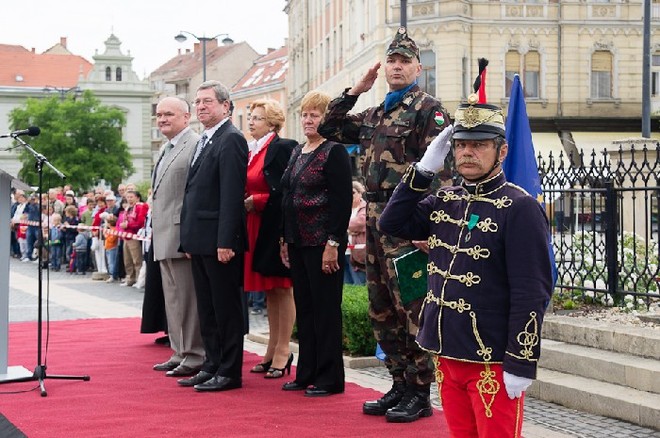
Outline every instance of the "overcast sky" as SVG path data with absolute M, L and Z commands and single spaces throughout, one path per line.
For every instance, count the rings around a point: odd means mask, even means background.
M 133 69 L 142 79 L 176 54 L 178 49 L 192 48 L 194 39 L 190 37 L 183 43 L 175 42 L 174 37 L 182 29 L 198 36 L 212 37 L 220 33 L 227 33 L 236 42 L 247 41 L 259 54 L 265 54 L 268 47 L 277 48 L 283 46 L 288 33 L 288 17 L 283 11 L 286 0 L 201 0 L 188 2 L 171 0 L 19 0 L 6 7 L 0 13 L 0 43 L 25 46 L 28 50 L 35 48 L 39 54 L 59 42 L 60 37 L 67 37 L 68 49 L 74 54 L 82 56 L 91 62 L 96 50 L 101 54 L 105 51 L 104 42 L 112 32 L 120 39 L 122 53 L 133 56 Z

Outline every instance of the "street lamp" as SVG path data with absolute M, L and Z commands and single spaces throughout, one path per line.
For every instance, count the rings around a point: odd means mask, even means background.
M 203 82 L 207 81 L 206 80 L 206 42 L 214 40 L 219 37 L 224 36 L 226 37 L 222 40 L 223 45 L 232 44 L 234 41 L 225 33 L 218 34 L 213 37 L 199 37 L 190 32 L 186 31 L 180 31 L 180 33 L 173 38 L 180 43 L 185 42 L 188 38 L 183 34 L 188 34 L 197 40 L 202 43 L 202 56 L 203 78 Z

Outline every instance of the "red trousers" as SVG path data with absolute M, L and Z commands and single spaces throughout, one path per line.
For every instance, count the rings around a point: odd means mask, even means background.
M 509 399 L 503 381 L 502 365 L 463 362 L 439 357 L 437 361 L 436 379 L 438 383 L 442 406 L 451 436 L 458 438 L 474 437 L 485 438 L 501 438 L 520 437 L 523 419 L 523 410 L 524 392 L 521 398 Z

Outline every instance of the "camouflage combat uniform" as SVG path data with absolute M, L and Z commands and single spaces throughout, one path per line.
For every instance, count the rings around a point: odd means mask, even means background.
M 362 152 L 362 170 L 367 191 L 367 256 L 366 261 L 367 283 L 370 304 L 369 313 L 376 339 L 387 356 L 385 363 L 396 382 L 405 379 L 408 384 L 422 386 L 430 384 L 434 379 L 432 362 L 429 355 L 418 347 L 415 342 L 422 299 L 403 305 L 393 265 L 393 259 L 415 248 L 410 241 L 387 236 L 377 229 L 377 222 L 394 189 L 400 181 L 410 163 L 420 160 L 428 144 L 449 124 L 449 117 L 439 101 L 421 90 L 416 84 L 405 94 L 400 102 L 386 112 L 383 104 L 368 109 L 360 113 L 348 115 L 359 97 L 346 94 L 348 90 L 330 103 L 323 122 L 317 131 L 325 138 L 347 144 L 359 144 Z

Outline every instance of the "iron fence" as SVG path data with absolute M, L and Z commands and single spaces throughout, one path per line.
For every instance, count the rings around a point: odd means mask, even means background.
M 555 293 L 562 300 L 578 298 L 584 302 L 597 302 L 635 308 L 647 307 L 660 297 L 659 288 L 660 276 L 659 272 L 658 219 L 660 195 L 660 142 L 649 147 L 645 144 L 640 147 L 634 143 L 620 143 L 617 150 L 586 153 L 543 157 L 538 155 L 538 165 L 547 213 L 550 220 L 558 275 Z

